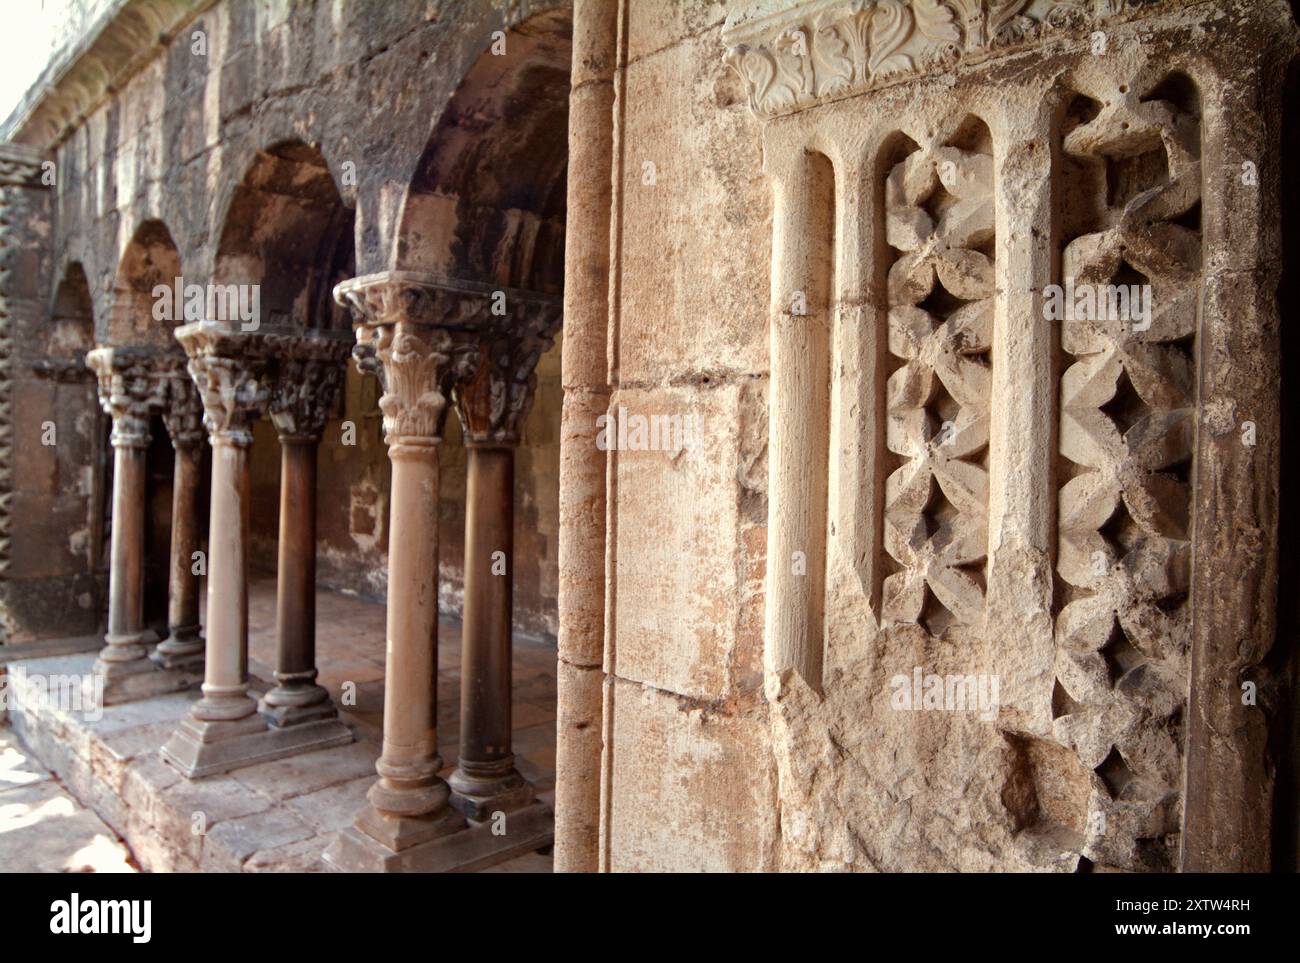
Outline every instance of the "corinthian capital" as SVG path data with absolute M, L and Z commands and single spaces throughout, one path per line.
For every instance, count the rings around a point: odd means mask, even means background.
M 451 385 L 477 366 L 478 341 L 474 330 L 490 306 L 491 288 L 412 273 L 395 271 L 355 278 L 335 286 L 335 300 L 351 310 L 355 323 L 357 346 L 353 353 L 361 372 L 379 370 L 384 390 L 380 403 L 388 445 L 439 443 Z
M 298 336 L 272 336 L 270 347 L 278 360 L 269 406 L 270 416 L 282 439 L 300 439 L 319 440 L 343 380 L 346 360 L 353 347 L 352 341 L 323 335 Z
M 150 439 L 149 420 L 151 409 L 162 405 L 164 394 L 154 363 L 154 353 L 139 348 L 100 347 L 88 352 L 86 362 L 97 376 L 99 398 L 102 408 L 113 420 L 112 444 L 116 447 L 147 447 Z
M 175 335 L 189 357 L 188 368 L 203 404 L 204 418 L 212 443 L 226 442 L 245 447 L 252 444 L 252 426 L 265 412 L 270 399 L 272 377 L 265 339 L 255 335 L 240 333 L 223 324 L 207 321 L 198 321 L 176 328 Z

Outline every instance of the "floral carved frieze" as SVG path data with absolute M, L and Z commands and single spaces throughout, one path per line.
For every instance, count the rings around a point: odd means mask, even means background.
M 816 0 L 763 16 L 729 22 L 722 35 L 727 47 L 725 61 L 745 83 L 750 108 L 759 115 L 777 115 L 824 100 L 863 91 L 897 78 L 947 69 L 960 61 L 1033 42 L 1053 31 L 1076 30 L 1150 6 L 1160 0 L 847 0 Z

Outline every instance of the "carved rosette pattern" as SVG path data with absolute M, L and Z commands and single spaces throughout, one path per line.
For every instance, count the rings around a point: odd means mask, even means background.
M 979 461 L 988 447 L 991 371 L 986 359 L 991 347 L 994 283 L 993 244 L 992 157 L 951 147 L 915 151 L 891 170 L 886 183 L 887 241 L 900 254 L 888 273 L 889 351 L 903 363 L 888 379 L 886 446 L 905 461 L 887 478 L 885 500 L 885 549 L 901 569 L 884 580 L 882 606 L 887 623 L 924 623 L 937 635 L 951 624 L 974 626 L 983 617 L 984 591 L 976 570 L 987 554 L 988 475 Z
M 737 73 L 746 87 L 750 109 L 761 115 L 777 115 L 821 100 L 859 92 L 901 77 L 950 68 L 961 59 L 1032 42 L 1052 30 L 1079 30 L 1104 18 L 1120 17 L 1152 0 L 849 0 L 816 0 L 783 13 L 724 30 L 725 62 Z
M 98 396 L 102 409 L 112 418 L 113 426 L 111 441 L 114 447 L 146 448 L 150 440 L 150 417 L 153 410 L 163 408 L 166 400 L 166 382 L 161 376 L 154 353 L 125 348 L 100 347 L 89 352 L 86 358 L 87 364 L 96 374 L 98 381 Z
M 1188 673 L 1191 485 L 1196 400 L 1194 354 L 1200 286 L 1201 242 L 1198 229 L 1173 222 L 1194 209 L 1201 197 L 1199 117 L 1162 99 L 1140 100 L 1135 81 L 1105 93 L 1101 112 L 1064 135 L 1064 152 L 1093 165 L 1101 202 L 1098 229 L 1078 237 L 1065 248 L 1061 273 L 1076 284 L 1149 283 L 1152 291 L 1149 329 L 1129 320 L 1065 320 L 1062 325 L 1061 346 L 1075 360 L 1061 377 L 1060 451 L 1072 476 L 1060 489 L 1058 570 L 1068 599 L 1056 623 L 1057 677 L 1070 702 L 1054 723 L 1056 737 L 1096 773 L 1084 854 L 1097 862 L 1128 869 L 1172 869 L 1181 814 L 1182 726 Z M 1107 179 L 1119 195 L 1107 200 Z
M 518 444 L 520 427 L 526 418 L 534 397 L 536 382 L 535 369 L 540 358 L 553 344 L 562 319 L 559 303 L 535 302 L 521 305 L 510 317 L 501 319 L 481 342 L 478 367 L 472 376 L 457 383 L 454 390 L 457 414 L 462 425 L 466 445 L 510 446 Z
M 269 406 L 269 414 L 282 439 L 319 440 L 335 403 L 345 372 L 345 363 L 353 348 L 352 342 L 344 340 L 304 336 L 300 337 L 278 337 L 276 375 Z
M 237 332 L 225 325 L 200 320 L 177 328 L 175 334 L 188 356 L 188 370 L 203 403 L 204 421 L 212 444 L 227 443 L 246 448 L 252 444 L 252 426 L 265 412 L 270 401 L 273 375 L 269 353 L 271 338 Z

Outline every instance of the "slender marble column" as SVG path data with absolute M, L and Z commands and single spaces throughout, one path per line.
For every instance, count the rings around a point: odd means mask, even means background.
M 174 448 L 174 467 L 168 618 L 169 636 L 158 645 L 151 656 L 156 663 L 166 668 L 194 667 L 203 662 L 204 642 L 200 630 L 200 577 L 195 567 L 195 556 L 200 547 L 199 490 L 203 450 L 202 403 L 182 359 L 168 378 L 163 418 Z
M 472 820 L 481 821 L 533 802 L 533 789 L 515 769 L 511 735 L 514 460 L 520 430 L 535 393 L 535 368 L 540 355 L 552 344 L 560 313 L 548 302 L 526 302 L 494 326 L 481 345 L 479 366 L 473 376 L 456 384 L 456 407 L 468 452 L 464 600 L 462 642 L 461 728 L 458 765 L 450 780 L 453 805 Z
M 281 359 L 270 405 L 271 418 L 276 425 L 281 446 L 281 488 L 277 599 L 277 684 L 263 698 L 258 708 L 273 726 L 281 728 L 324 719 L 336 719 L 337 711 L 325 688 L 316 683 L 315 633 L 316 629 L 316 531 L 317 458 L 319 442 L 342 381 L 344 363 L 352 347 L 351 341 L 306 336 L 289 340 L 291 355 Z M 351 735 L 340 722 L 338 731 Z

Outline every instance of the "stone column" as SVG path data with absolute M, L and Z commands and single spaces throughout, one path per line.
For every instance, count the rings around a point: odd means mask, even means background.
M 180 357 L 165 374 L 165 399 L 162 416 L 174 449 L 174 468 L 168 618 L 168 637 L 158 645 L 151 656 L 156 664 L 168 669 L 189 669 L 200 672 L 203 659 L 204 641 L 200 633 L 199 576 L 195 570 L 194 555 L 200 548 L 199 489 L 203 448 L 202 403 L 188 372 L 185 360 Z
M 277 598 L 277 685 L 264 695 L 258 708 L 274 728 L 283 728 L 325 720 L 350 742 L 351 733 L 338 719 L 338 712 L 326 689 L 318 684 L 315 651 L 317 451 L 323 430 L 343 379 L 344 365 L 352 347 L 352 341 L 313 336 L 288 339 L 288 356 L 281 358 L 269 410 L 281 443 L 281 492 Z
M 196 681 L 192 672 L 163 670 L 148 657 L 153 637 L 143 626 L 143 595 L 145 484 L 145 454 L 150 441 L 149 420 L 153 410 L 162 405 L 166 390 L 155 353 L 143 349 L 102 347 L 89 352 L 86 363 L 98 374 L 100 403 L 113 420 L 114 476 L 113 480 L 108 629 L 105 646 L 95 664 L 95 673 L 103 679 L 103 703 L 119 703 L 182 689 Z
M 611 314 L 611 277 L 611 211 L 621 210 L 621 198 L 614 192 L 615 120 L 615 94 L 620 6 L 598 0 L 575 0 L 573 7 L 573 53 L 569 118 L 569 172 L 565 253 L 563 382 L 560 457 L 557 714 L 554 871 L 589 872 L 599 869 L 600 785 L 603 721 L 605 614 L 606 470 L 613 453 L 599 450 L 594 441 L 596 419 L 609 411 L 611 371 L 611 329 L 617 330 Z
M 470 375 L 477 366 L 476 319 L 485 316 L 491 288 L 402 272 L 387 272 L 347 281 L 335 288 L 335 299 L 351 308 L 357 323 L 359 365 L 375 357 L 383 368 L 384 393 L 380 401 L 392 470 L 390 537 L 383 749 L 376 766 L 379 778 L 367 794 L 369 802 L 352 826 L 342 831 L 323 858 L 333 869 L 352 871 L 437 871 L 481 865 L 544 845 L 550 831 L 540 832 L 541 814 L 526 810 L 503 835 L 494 835 L 488 826 L 468 827 L 463 816 L 449 805 L 450 789 L 441 777 L 436 724 L 438 451 L 450 385 Z
M 551 345 L 560 321 L 559 305 L 541 301 L 522 304 L 482 339 L 477 371 L 455 387 L 456 407 L 468 452 L 463 626 L 460 751 L 457 767 L 450 780 L 453 805 L 473 821 L 483 821 L 496 812 L 508 812 L 533 802 L 533 789 L 515 769 L 511 743 L 514 460 L 520 430 L 534 397 L 536 363 Z

